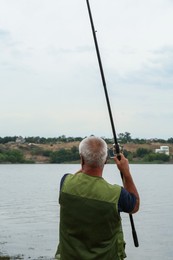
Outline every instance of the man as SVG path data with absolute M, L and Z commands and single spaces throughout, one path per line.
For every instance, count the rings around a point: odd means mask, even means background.
M 67 174 L 62 178 L 60 192 L 60 196 L 59 200 L 60 204 L 60 241 L 56 255 L 56 259 L 67 260 L 121 260 L 126 257 L 124 249 L 125 245 L 121 223 L 120 212 L 134 213 L 138 211 L 139 207 L 139 196 L 131 175 L 129 168 L 128 160 L 121 153 L 121 160 L 118 160 L 116 155 L 114 159 L 118 168 L 122 172 L 124 188 L 116 184 L 112 185 L 105 181 L 102 177 L 104 166 L 107 160 L 107 145 L 103 139 L 93 136 L 91 136 L 82 140 L 79 146 L 79 151 L 81 158 L 81 170 L 74 174 Z

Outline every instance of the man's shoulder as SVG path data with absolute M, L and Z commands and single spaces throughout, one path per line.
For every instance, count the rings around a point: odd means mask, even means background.
M 68 176 L 73 174 L 67 173 L 66 174 L 65 173 L 61 179 L 60 184 L 60 190 L 61 190 L 64 182 L 67 177 Z

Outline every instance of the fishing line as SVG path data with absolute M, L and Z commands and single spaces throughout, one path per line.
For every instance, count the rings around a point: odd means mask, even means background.
M 91 26 L 92 31 L 95 45 L 96 51 L 97 56 L 100 70 L 102 81 L 103 84 L 106 101 L 109 115 L 114 141 L 116 153 L 119 160 L 121 159 L 120 154 L 120 150 L 119 146 L 115 129 L 114 121 L 113 119 L 112 112 L 109 99 L 106 83 L 106 82 L 103 69 L 101 58 L 99 50 L 98 42 L 97 41 L 96 32 L 93 21 L 89 0 L 86 0 L 88 10 Z M 137 247 L 139 246 L 137 234 L 136 232 L 132 214 L 129 214 L 130 221 L 131 225 L 133 238 L 135 247 Z M 123 180 L 123 176 L 121 172 L 120 171 L 121 177 Z

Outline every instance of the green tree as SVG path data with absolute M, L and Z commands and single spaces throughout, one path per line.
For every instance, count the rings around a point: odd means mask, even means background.
M 69 162 L 77 160 L 81 159 L 80 158 L 78 150 L 79 149 L 74 146 L 70 149 L 65 149 L 63 148 L 58 151 L 52 152 L 50 155 L 50 161 L 53 163 L 58 163 Z
M 118 141 L 123 144 L 131 142 L 132 138 L 131 139 L 131 134 L 128 132 L 124 132 L 126 133 L 122 133 L 118 134 Z
M 142 139 L 136 138 L 131 140 L 133 141 L 132 142 L 136 144 L 144 144 L 148 141 L 146 139 Z
M 0 163 L 3 163 L 7 161 L 7 157 L 4 153 L 0 152 Z
M 150 154 L 152 151 L 148 149 L 144 148 L 138 148 L 136 151 L 135 155 L 137 156 L 135 157 L 143 157 L 147 154 Z
M 52 152 L 52 153 L 50 157 L 52 163 L 60 163 L 65 162 L 67 155 L 67 151 L 63 148 L 58 151 Z
M 172 137 L 168 139 L 167 142 L 169 143 L 173 143 L 173 137 Z
M 0 138 L 0 143 L 4 144 L 10 142 L 15 142 L 16 138 L 16 136 L 10 137 L 11 136 L 7 136 L 3 138 L 1 136 Z

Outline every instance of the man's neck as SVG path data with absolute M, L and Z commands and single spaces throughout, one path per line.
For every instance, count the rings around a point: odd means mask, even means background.
M 86 174 L 91 176 L 102 177 L 102 175 L 103 169 L 99 168 L 100 167 L 95 167 L 95 168 L 84 165 L 82 167 L 82 172 Z

